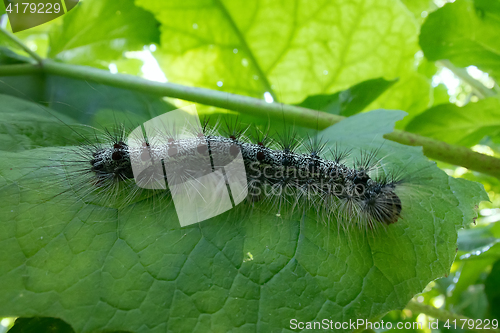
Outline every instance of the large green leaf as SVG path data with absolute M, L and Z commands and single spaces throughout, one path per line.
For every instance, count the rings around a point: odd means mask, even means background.
M 408 71 L 413 66 L 418 28 L 415 20 L 405 7 L 397 0 L 381 0 L 377 1 L 361 0 L 352 1 L 302 2 L 297 1 L 281 2 L 266 2 L 222 0 L 189 0 L 185 1 L 137 0 L 137 4 L 151 11 L 162 25 L 161 51 L 154 53 L 169 80 L 179 83 L 216 89 L 262 98 L 265 92 L 269 92 L 275 99 L 290 103 L 299 103 L 309 95 L 330 94 L 366 80 L 381 77 L 392 79 Z
M 436 60 L 447 59 L 457 66 L 462 67 L 474 65 L 480 69 L 493 75 L 496 79 L 500 79 L 500 45 L 498 41 L 498 32 L 500 28 L 500 0 L 458 0 L 453 3 L 449 3 L 429 15 L 421 30 L 420 43 L 426 57 L 430 60 Z
M 50 48 L 48 56 L 59 59 L 65 62 L 89 65 L 100 67 L 107 67 L 107 62 L 120 58 L 123 52 L 140 49 L 145 45 L 159 42 L 158 23 L 151 14 L 135 6 L 133 0 L 114 1 L 110 0 L 87 0 L 81 2 L 72 10 L 63 16 L 63 23 L 53 28 L 50 35 Z
M 472 221 L 476 204 L 487 197 L 480 184 L 451 178 L 422 156 L 421 148 L 404 146 L 383 140 L 381 135 L 392 131 L 395 121 L 402 117 L 402 112 L 388 112 L 380 110 L 350 117 L 322 132 L 330 147 L 340 144 L 342 148 L 378 149 L 385 162 L 383 170 L 404 170 L 411 175 L 408 185 L 397 189 L 403 204 L 403 219 L 374 234 L 352 229 L 348 234 L 338 229 L 334 220 L 328 225 L 319 222 L 312 216 L 283 218 L 257 209 L 249 216 L 236 210 L 181 229 L 173 207 L 166 196 L 152 197 L 118 209 L 93 201 L 84 195 L 85 190 L 67 192 L 74 180 L 72 168 L 46 167 L 48 155 L 52 161 L 73 159 L 72 151 L 48 147 L 17 153 L 4 153 L 0 160 L 0 315 L 57 317 L 72 325 L 76 332 L 124 330 L 138 332 L 279 331 L 290 328 L 290 320 L 309 321 L 327 319 L 335 322 L 377 317 L 392 309 L 401 308 L 430 281 L 448 273 L 455 256 L 457 229 Z
M 405 128 L 408 131 L 451 143 L 469 146 L 475 145 L 484 137 L 488 135 L 494 135 L 500 133 L 500 100 L 496 98 L 489 98 L 473 103 L 469 103 L 463 107 L 459 107 L 453 104 L 444 104 L 433 107 L 427 110 L 413 119 Z

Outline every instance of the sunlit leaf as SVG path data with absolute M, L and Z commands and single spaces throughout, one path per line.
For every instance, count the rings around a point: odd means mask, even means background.
M 443 104 L 432 107 L 416 117 L 406 126 L 405 130 L 447 142 L 468 146 L 476 145 L 483 137 L 500 133 L 500 100 L 496 98 L 489 98 L 473 103 L 469 103 L 463 107 L 459 107 L 453 104 Z
M 421 30 L 420 43 L 426 57 L 430 60 L 448 59 L 458 67 L 465 67 L 473 65 L 499 79 L 500 79 L 500 43 L 498 43 L 498 32 L 500 28 L 500 0 L 458 0 L 453 3 L 449 3 L 429 15 Z
M 152 14 L 135 6 L 132 0 L 115 1 L 109 0 L 86 0 L 81 2 L 72 10 L 63 16 L 63 22 L 51 31 L 49 56 L 70 63 L 90 65 L 101 67 L 107 67 L 107 62 L 117 59 L 126 51 L 141 49 L 145 45 L 159 42 L 158 24 Z
M 162 25 L 161 50 L 155 54 L 170 81 L 179 83 L 216 89 L 262 98 L 267 91 L 277 100 L 289 103 L 299 103 L 310 95 L 331 94 L 366 80 L 381 77 L 393 80 L 412 68 L 416 50 L 417 24 L 411 14 L 399 1 L 393 0 L 368 1 L 360 0 L 354 2 L 337 0 L 325 2 L 273 2 L 194 0 L 182 1 L 138 0 L 137 4 L 151 11 Z

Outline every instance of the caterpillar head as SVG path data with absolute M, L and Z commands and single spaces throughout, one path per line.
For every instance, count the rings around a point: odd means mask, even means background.
M 391 224 L 396 223 L 400 217 L 402 208 L 401 200 L 395 192 L 393 186 L 387 185 L 369 194 L 364 202 L 364 205 L 363 209 L 372 220 L 382 222 L 388 225 Z
M 113 178 L 119 180 L 133 178 L 133 174 L 131 166 L 130 157 L 128 147 L 124 142 L 120 141 L 110 147 L 101 149 L 92 154 L 93 159 L 90 161 L 91 167 L 91 171 L 95 173 L 98 178 Z

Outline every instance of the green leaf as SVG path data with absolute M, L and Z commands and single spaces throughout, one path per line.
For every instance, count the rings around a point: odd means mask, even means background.
M 433 105 L 431 106 L 435 106 L 449 103 L 450 99 L 450 96 L 448 92 L 448 88 L 443 84 L 442 83 L 433 88 Z
M 367 105 L 366 110 L 383 109 L 387 109 L 402 110 L 408 113 L 407 117 L 397 123 L 397 128 L 404 128 L 405 124 L 411 120 L 414 117 L 428 108 L 430 103 L 432 90 L 429 79 L 427 79 L 424 75 L 414 72 L 412 72 L 403 77 L 394 85 L 385 91 L 381 96 L 368 106 Z
M 422 12 L 427 11 L 434 10 L 432 9 L 438 8 L 437 7 L 432 0 L 401 0 L 410 11 L 418 18 L 422 18 Z
M 453 310 L 467 317 L 474 319 L 479 319 L 483 320 L 489 317 L 487 313 L 489 305 L 487 296 L 485 293 L 484 286 L 481 280 L 481 283 L 474 285 L 469 286 L 460 296 L 460 300 L 458 304 L 449 304 L 453 306 Z
M 496 98 L 487 98 L 474 103 L 470 103 L 462 107 L 459 107 L 453 104 L 444 104 L 433 107 L 429 109 L 417 116 L 406 126 L 405 130 L 425 136 L 430 137 L 450 143 L 468 146 L 472 146 L 480 142 L 481 139 L 489 135 L 497 135 L 500 131 L 500 100 Z
M 180 228 L 173 205 L 166 196 L 154 196 L 118 209 L 92 199 L 93 185 L 76 192 L 70 186 L 73 181 L 73 169 L 47 168 L 46 158 L 72 160 L 71 152 L 49 147 L 26 152 L 1 154 L 0 166 L 0 314 L 49 316 L 60 318 L 72 325 L 76 333 L 107 330 L 196 332 L 242 330 L 266 332 L 289 329 L 292 317 L 302 321 L 323 320 L 346 321 L 379 316 L 393 309 L 400 309 L 431 281 L 448 273 L 455 256 L 457 229 L 470 222 L 474 214 L 473 209 L 486 195 L 480 186 L 468 181 L 455 181 L 423 157 L 421 148 L 404 146 L 383 140 L 382 135 L 393 130 L 394 122 L 402 117 L 404 113 L 379 110 L 352 116 L 321 133 L 333 149 L 337 143 L 343 148 L 378 149 L 386 164 L 382 170 L 404 170 L 412 175 L 410 184 L 397 190 L 403 205 L 403 219 L 374 234 L 352 229 L 347 233 L 338 229 L 334 220 L 329 225 L 318 222 L 314 213 L 303 217 L 299 214 L 286 219 L 256 208 L 251 215 L 242 214 L 237 209 L 198 224 Z M 26 169 L 26 158 L 33 160 Z
M 488 298 L 489 302 L 491 315 L 495 318 L 500 319 L 500 291 L 498 287 L 500 283 L 500 259 L 496 262 L 495 262 L 487 279 L 484 286 L 485 288 L 485 292 Z
M 469 229 L 464 229 L 459 231 L 458 235 L 458 247 L 459 251 L 472 252 L 480 248 L 494 244 L 496 242 L 500 232 L 500 222 L 479 226 Z
M 0 114 L 0 150 L 5 151 L 18 151 L 50 145 L 60 145 L 75 144 L 79 142 L 78 137 L 69 127 L 62 126 L 63 123 L 70 125 L 74 125 L 75 121 L 70 118 L 36 104 L 10 96 L 0 94 L 0 102 L 2 106 L 2 111 Z
M 67 78 L 56 76 L 48 76 L 45 84 L 51 89 L 47 89 L 46 100 L 51 108 L 56 110 L 61 113 L 68 115 L 82 123 L 88 125 L 92 125 L 101 128 L 108 127 L 113 127 L 119 121 L 123 121 L 128 127 L 137 126 L 141 123 L 169 111 L 177 108 L 156 95 L 138 92 L 109 86 L 86 80 L 80 80 Z M 96 121 L 96 115 L 102 110 L 112 110 L 118 112 L 115 114 L 109 113 L 107 118 L 101 117 Z M 118 116 L 118 113 L 122 113 L 124 117 Z
M 487 267 L 491 265 L 491 261 L 487 258 L 483 259 L 479 258 L 476 260 L 463 262 L 460 272 L 461 273 L 457 276 L 459 281 L 455 283 L 451 296 L 449 298 L 449 302 L 453 304 L 458 305 L 461 301 L 462 294 L 473 284 L 480 283 L 479 279 L 482 273 L 484 273 Z
M 37 317 L 33 318 L 20 318 L 16 319 L 14 326 L 7 333 L 39 333 L 43 332 L 58 333 L 74 333 L 74 330 L 68 324 L 61 320 L 57 318 L 42 318 Z
M 500 222 L 496 222 L 478 226 L 470 229 L 460 230 L 458 234 L 458 252 L 457 261 L 471 261 L 484 260 L 488 265 L 500 259 Z
M 50 48 L 48 56 L 70 63 L 100 67 L 107 67 L 107 63 L 119 58 L 126 51 L 139 50 L 145 45 L 159 42 L 158 23 L 151 14 L 135 6 L 133 0 L 114 1 L 110 0 L 87 0 L 81 2 L 72 10 L 63 16 L 63 23 L 53 28 L 50 34 Z
M 166 102 L 159 96 L 127 90 L 104 85 L 87 80 L 80 80 L 48 75 L 33 75 L 31 76 L 22 76 L 0 77 L 0 94 L 4 94 L 27 100 L 46 103 L 50 108 L 70 117 L 82 124 L 91 125 L 102 128 L 112 128 L 118 120 L 123 121 L 129 126 L 136 126 L 163 113 L 176 109 L 176 107 Z M 96 116 L 101 112 L 108 112 L 108 117 Z M 44 114 L 39 107 L 38 113 Z M 36 113 L 36 105 L 33 112 Z
M 382 78 L 365 81 L 353 86 L 346 90 L 330 95 L 319 95 L 309 96 L 302 102 L 298 106 L 344 116 L 350 116 L 360 112 L 386 90 L 394 84 L 398 80 L 387 81 Z
M 178 83 L 215 89 L 261 98 L 268 91 L 274 99 L 289 103 L 298 103 L 310 95 L 331 94 L 367 80 L 380 77 L 391 79 L 401 76 L 413 67 L 418 27 L 411 13 L 397 0 L 391 0 L 346 2 L 341 0 L 302 3 L 295 0 L 284 3 L 223 0 L 189 0 L 180 2 L 156 0 L 137 0 L 137 4 L 152 12 L 162 25 L 161 48 L 155 55 L 169 80 Z
M 437 73 L 440 68 L 438 66 L 434 61 L 430 61 L 424 57 L 421 59 L 417 69 L 417 72 L 421 74 L 430 79 L 432 79 Z
M 420 44 L 425 56 L 430 60 L 434 61 L 444 59 L 448 59 L 455 65 L 459 67 L 465 67 L 473 65 L 500 80 L 500 45 L 498 41 L 498 32 L 500 28 L 500 0 L 458 0 L 445 6 L 430 14 L 421 29 Z

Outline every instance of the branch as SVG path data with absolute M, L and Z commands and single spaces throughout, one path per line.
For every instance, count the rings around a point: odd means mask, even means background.
M 276 103 L 268 103 L 260 99 L 209 89 L 185 86 L 168 82 L 157 82 L 144 79 L 136 76 L 123 74 L 112 74 L 108 71 L 84 66 L 69 65 L 49 60 L 45 60 L 42 67 L 46 74 L 58 75 L 83 80 L 88 80 L 107 85 L 160 96 L 165 96 L 236 111 L 262 117 L 268 117 L 283 120 L 283 116 L 304 127 L 323 129 L 341 121 L 344 117 L 286 104 Z
M 13 76 L 20 75 L 37 74 L 42 73 L 42 69 L 39 65 L 29 64 L 14 64 L 10 65 L 0 65 L 0 76 Z
M 424 154 L 428 157 L 454 165 L 459 165 L 471 170 L 478 171 L 500 179 L 500 159 L 476 152 L 466 147 L 446 143 L 438 140 L 399 130 L 394 130 L 393 132 L 384 135 L 385 138 L 402 144 L 413 146 L 422 146 Z
M 276 103 L 268 103 L 263 100 L 209 89 L 185 86 L 168 82 L 164 83 L 151 81 L 135 76 L 123 74 L 112 74 L 108 71 L 94 68 L 60 63 L 48 59 L 43 61 L 41 69 L 44 73 L 83 80 L 87 80 L 115 87 L 161 96 L 166 96 L 203 104 L 237 111 L 259 117 L 263 117 L 282 121 L 284 117 L 292 122 L 301 126 L 317 129 L 324 129 L 344 119 L 345 117 L 291 105 Z M 428 157 L 452 164 L 461 166 L 496 177 L 500 179 L 500 159 L 475 152 L 465 147 L 453 145 L 433 139 L 402 131 L 397 130 L 384 136 L 385 138 L 403 144 L 413 146 L 423 146 L 423 151 Z M 9 68 L 16 66 L 20 73 L 28 73 L 31 66 L 33 71 L 41 70 L 36 65 L 8 65 L 10 66 L 0 66 L 0 75 L 13 75 L 15 71 Z
M 476 324 L 476 320 L 465 316 L 453 313 L 452 312 L 436 308 L 422 303 L 416 302 L 412 300 L 407 304 L 406 309 L 418 313 L 423 313 L 431 317 L 439 320 L 445 323 L 447 320 L 450 326 L 454 326 L 453 321 L 456 321 L 456 325 L 461 328 L 463 323 L 465 322 L 464 328 L 474 331 L 479 332 L 489 331 L 493 332 L 498 333 L 500 332 L 498 329 L 489 329 L 479 328 Z M 474 328 L 470 329 L 467 324 L 469 320 L 472 321 Z

